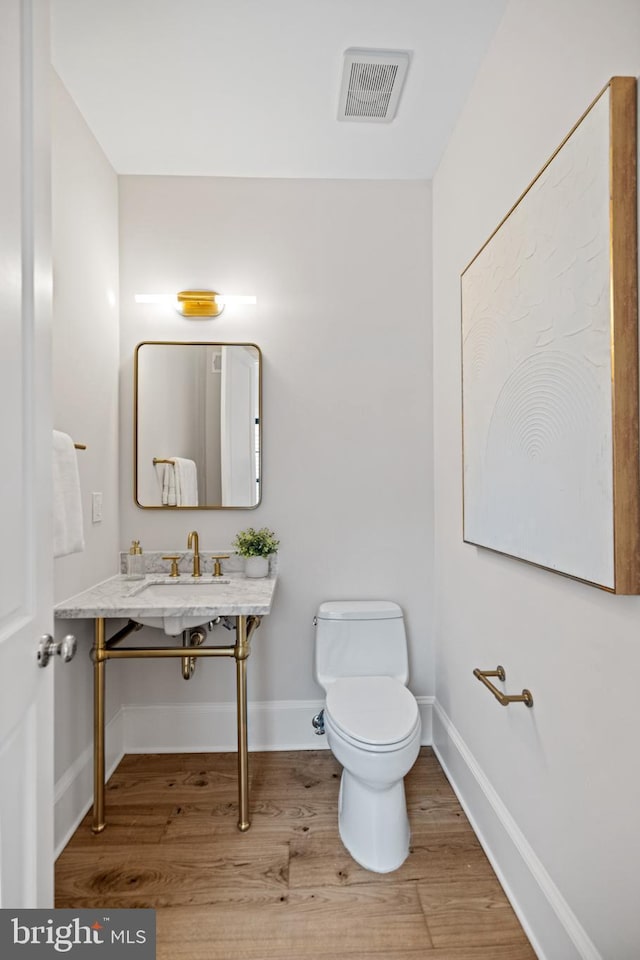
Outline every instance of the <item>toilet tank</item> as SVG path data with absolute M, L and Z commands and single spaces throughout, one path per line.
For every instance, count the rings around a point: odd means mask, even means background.
M 391 676 L 406 684 L 408 679 L 408 660 L 406 636 L 402 611 L 396 603 L 388 601 L 333 601 L 321 603 L 316 616 L 315 659 L 315 677 L 325 690 L 338 678 L 354 676 Z

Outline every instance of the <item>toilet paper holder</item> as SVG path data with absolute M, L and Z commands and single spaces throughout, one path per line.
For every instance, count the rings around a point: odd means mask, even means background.
M 495 670 L 481 670 L 478 668 L 473 669 L 473 675 L 491 691 L 501 705 L 507 706 L 511 703 L 518 702 L 522 702 L 528 707 L 533 707 L 533 697 L 531 693 L 527 688 L 523 689 L 521 694 L 513 695 L 505 694 L 486 678 L 491 677 L 496 677 L 502 681 L 506 681 L 506 673 L 503 666 L 498 665 Z

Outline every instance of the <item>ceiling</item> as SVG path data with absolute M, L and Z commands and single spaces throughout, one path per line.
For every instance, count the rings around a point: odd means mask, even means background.
M 52 60 L 57 71 L 116 171 L 124 174 L 207 175 L 239 177 L 426 179 L 433 175 L 484 54 L 506 6 L 506 0 L 107 0 L 52 0 Z M 344 50 L 353 47 L 412 50 L 408 74 L 397 117 L 390 123 L 338 122 L 337 109 Z

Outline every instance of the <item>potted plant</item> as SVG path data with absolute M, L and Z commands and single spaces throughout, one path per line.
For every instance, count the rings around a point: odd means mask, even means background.
M 259 578 L 267 576 L 269 569 L 269 558 L 271 554 L 275 553 L 279 545 L 279 541 L 274 532 L 265 527 L 258 530 L 251 527 L 239 532 L 232 544 L 236 553 L 245 558 L 245 573 L 246 577 Z

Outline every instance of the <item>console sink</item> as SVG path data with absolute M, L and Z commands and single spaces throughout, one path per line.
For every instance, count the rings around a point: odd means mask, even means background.
M 178 578 L 172 578 L 165 574 L 150 573 L 141 581 L 128 580 L 123 576 L 115 576 L 55 606 L 55 613 L 58 618 L 128 618 L 144 625 L 158 628 L 171 637 L 179 636 L 183 630 L 202 625 L 221 616 L 263 616 L 270 612 L 276 580 L 275 576 L 258 579 L 248 578 L 240 571 L 231 571 L 223 577 L 203 576 L 197 579 L 185 574 Z

